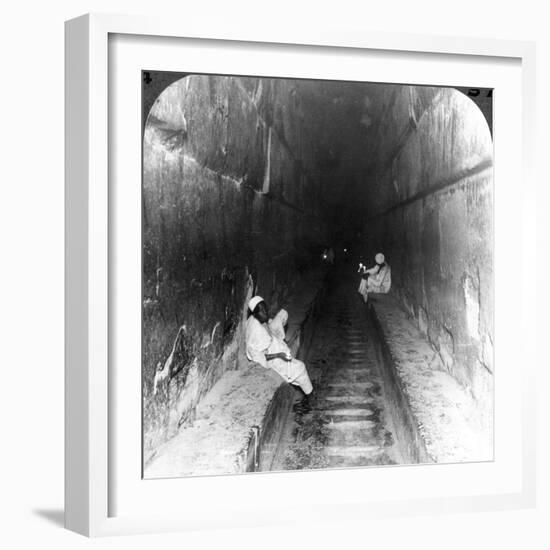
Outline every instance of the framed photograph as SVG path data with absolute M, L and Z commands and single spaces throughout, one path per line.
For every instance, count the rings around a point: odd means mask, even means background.
M 527 268 L 534 258 L 532 156 L 534 133 L 534 44 L 524 42 L 310 29 L 299 34 L 281 28 L 274 36 L 213 26 L 198 28 L 164 19 L 88 14 L 66 23 L 66 527 L 89 536 L 351 519 L 366 517 L 530 507 L 535 501 L 534 354 L 529 325 L 535 298 Z

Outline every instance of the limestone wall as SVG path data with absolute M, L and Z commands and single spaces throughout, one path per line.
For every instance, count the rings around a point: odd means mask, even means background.
M 370 217 L 365 224 L 365 253 L 371 257 L 378 250 L 383 250 L 392 268 L 393 290 L 427 336 L 451 375 L 470 390 L 478 400 L 480 421 L 486 427 L 492 423 L 493 356 L 493 202 L 492 139 L 484 116 L 467 97 L 454 89 L 395 87 L 378 106 L 383 113 L 372 147 L 377 152 L 368 184 Z
M 285 80 L 206 76 L 187 76 L 170 85 L 153 104 L 145 125 L 143 148 L 143 351 L 144 435 L 145 460 L 152 456 L 158 445 L 174 434 L 180 424 L 192 421 L 196 403 L 226 370 L 237 368 L 244 360 L 241 343 L 247 298 L 257 291 L 276 308 L 290 292 L 297 278 L 316 261 L 327 230 L 321 211 L 317 143 L 319 119 L 311 102 L 304 101 L 307 85 Z M 153 396 L 153 381 L 157 364 L 163 364 L 170 355 L 178 331 L 183 325 L 182 336 L 175 347 L 172 365 L 173 379 Z

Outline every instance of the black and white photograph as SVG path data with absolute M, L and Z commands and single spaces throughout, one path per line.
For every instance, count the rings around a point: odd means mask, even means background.
M 358 2 L 236 1 L 191 2 L 110 0 L 42 2 L 23 0 L 4 5 L 2 30 L 4 122 L 2 136 L 2 363 L 5 376 L 2 404 L 2 547 L 8 550 L 172 549 L 199 550 L 371 550 L 545 550 L 550 547 L 550 460 L 548 339 L 550 187 L 545 163 L 550 143 L 550 38 L 545 2 L 527 0 L 515 6 L 494 0 Z
M 493 89 L 404 84 L 179 73 L 142 70 L 142 412 L 143 478 L 152 479 L 264 472 L 493 461 L 494 400 L 493 135 Z

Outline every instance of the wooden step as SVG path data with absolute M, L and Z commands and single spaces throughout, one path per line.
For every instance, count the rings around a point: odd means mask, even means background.
M 349 446 L 350 445 L 329 445 L 324 448 L 326 456 L 335 456 L 351 458 L 363 458 L 368 459 L 380 454 L 381 450 L 379 446 L 375 445 Z
M 371 383 L 374 374 L 365 369 L 349 370 L 345 368 L 339 368 L 341 369 L 336 369 L 329 372 L 326 381 L 327 385 L 330 386 L 334 384 L 353 383 Z
M 329 382 L 326 387 L 331 388 L 343 388 L 350 387 L 349 383 L 345 382 Z M 359 382 L 352 386 L 356 389 L 368 389 L 372 387 L 374 383 L 370 382 Z
M 378 443 L 374 430 L 376 423 L 366 420 L 353 420 L 345 422 L 331 422 L 325 426 L 330 430 L 328 446 L 361 446 L 370 441 Z M 382 445 L 376 444 L 375 448 L 380 449 Z
M 328 395 L 323 397 L 319 399 L 320 404 L 325 401 L 329 403 L 329 410 L 331 406 L 338 407 L 348 407 L 353 404 L 353 408 L 369 407 L 367 406 L 375 400 L 371 398 L 362 394 L 360 395 L 338 396 L 332 396 Z
M 384 451 L 379 454 L 374 454 L 371 456 L 358 456 L 332 455 L 327 457 L 328 468 L 351 468 L 380 466 L 396 464 L 396 462 L 390 458 Z
M 319 412 L 323 412 L 328 416 L 348 416 L 363 417 L 367 417 L 373 414 L 374 410 L 372 405 L 365 404 L 364 406 L 360 407 L 359 406 L 353 407 L 343 408 L 323 409 L 319 409 Z

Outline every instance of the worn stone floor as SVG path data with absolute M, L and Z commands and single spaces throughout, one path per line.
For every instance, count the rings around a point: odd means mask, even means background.
M 385 404 L 384 390 L 374 341 L 375 335 L 361 297 L 356 290 L 358 283 L 353 276 L 345 276 L 342 270 L 334 274 L 323 306 L 319 314 L 306 362 L 313 379 L 315 391 L 311 399 L 312 409 L 308 414 L 291 414 L 284 434 L 282 447 L 272 466 L 272 470 L 287 470 L 341 467 L 358 467 L 394 464 L 403 462 L 394 439 L 391 419 Z

